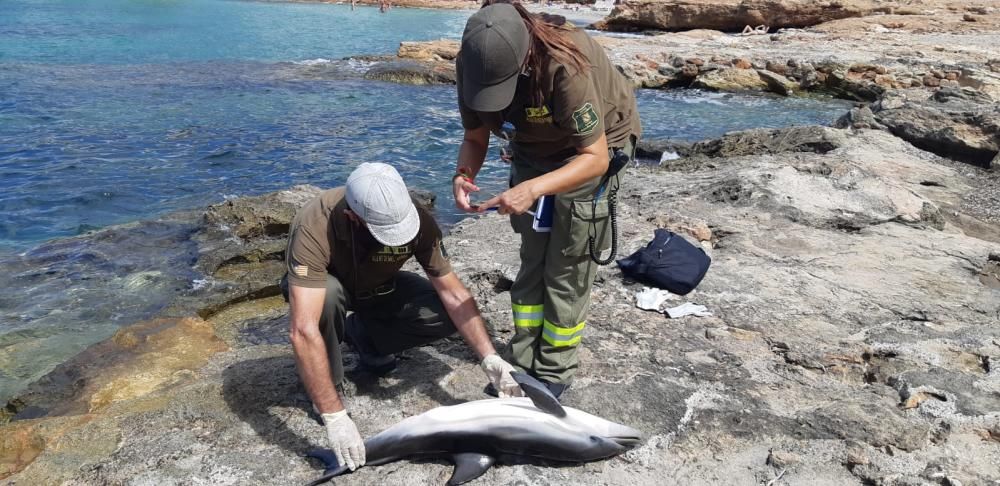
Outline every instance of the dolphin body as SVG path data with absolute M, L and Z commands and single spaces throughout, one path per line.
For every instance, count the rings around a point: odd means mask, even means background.
M 366 466 L 380 465 L 406 458 L 451 458 L 456 468 L 447 485 L 463 484 L 484 474 L 499 457 L 532 458 L 571 463 L 589 462 L 613 457 L 639 444 L 643 439 L 639 431 L 569 407 L 563 407 L 542 383 L 527 374 L 511 373 L 528 397 L 472 401 L 452 406 L 443 406 L 406 419 L 365 441 Z M 339 465 L 331 451 L 321 450 L 308 454 L 323 461 L 327 467 L 323 475 L 307 486 L 315 486 L 347 472 L 348 467 Z

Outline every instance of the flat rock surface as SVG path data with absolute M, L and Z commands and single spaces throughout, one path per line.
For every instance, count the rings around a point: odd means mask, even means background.
M 540 463 L 500 464 L 474 484 L 768 484 L 863 484 L 991 484 L 1000 474 L 1000 287 L 988 284 L 1000 260 L 999 229 L 961 209 L 974 180 L 938 157 L 879 130 L 841 130 L 817 127 L 743 132 L 692 146 L 688 156 L 662 165 L 629 168 L 619 200 L 620 242 L 622 256 L 645 244 L 658 226 L 672 229 L 710 252 L 714 264 L 696 292 L 667 301 L 669 307 L 688 301 L 707 306 L 714 316 L 673 319 L 634 307 L 634 293 L 642 288 L 611 265 L 599 271 L 581 354 L 582 368 L 564 403 L 637 428 L 647 434 L 643 446 L 612 460 L 566 467 Z M 325 443 L 325 431 L 311 417 L 287 339 L 287 308 L 279 296 L 253 297 L 261 283 L 247 285 L 246 298 L 215 309 L 212 315 L 142 323 L 119 333 L 112 345 L 132 350 L 106 373 L 92 374 L 63 408 L 0 426 L 0 473 L 8 484 L 113 484 L 138 483 L 301 484 L 320 474 L 320 467 L 302 454 Z M 456 338 L 404 352 L 398 369 L 382 379 L 351 371 L 343 393 L 362 435 L 371 435 L 398 421 L 431 408 L 481 398 L 485 379 L 464 343 Z M 512 336 L 508 288 L 518 266 L 517 241 L 504 217 L 489 215 L 458 224 L 445 241 L 456 270 L 475 295 L 498 343 Z M 451 473 L 448 463 L 431 460 L 364 468 L 337 483 L 382 485 L 444 483 Z M 288 201 L 302 201 L 316 189 L 304 187 L 242 205 L 239 200 L 220 214 L 276 216 Z M 215 224 L 223 241 L 256 225 Z M 248 249 L 267 237 L 240 238 Z M 356 356 L 347 348 L 347 368 L 356 368 Z

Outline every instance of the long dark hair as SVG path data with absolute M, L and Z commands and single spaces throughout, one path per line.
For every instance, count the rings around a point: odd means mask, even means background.
M 545 96 L 543 92 L 542 79 L 552 60 L 583 73 L 589 69 L 589 61 L 569 36 L 565 27 L 566 19 L 561 16 L 545 14 L 532 14 L 519 2 L 511 0 L 483 0 L 481 7 L 503 3 L 510 4 L 516 9 L 526 26 L 531 38 L 531 42 L 525 63 L 530 80 L 532 104 L 537 107 L 543 103 Z

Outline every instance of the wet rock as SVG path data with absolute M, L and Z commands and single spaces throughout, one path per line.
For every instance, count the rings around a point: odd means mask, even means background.
M 453 62 L 421 62 L 404 60 L 380 62 L 372 67 L 364 74 L 365 79 L 399 83 L 401 84 L 420 85 L 456 84 L 454 66 Z
M 298 208 L 317 195 L 322 190 L 314 186 L 297 186 L 292 189 L 262 196 L 233 199 L 209 207 L 204 216 L 204 228 L 224 228 L 227 233 L 235 237 L 246 240 L 265 237 L 284 237 L 287 233 L 289 224 Z
M 691 86 L 695 88 L 717 91 L 735 92 L 742 91 L 763 91 L 767 89 L 768 85 L 755 70 L 749 69 L 726 68 L 710 72 L 700 76 L 695 79 Z
M 918 147 L 953 159 L 970 162 L 984 167 L 989 166 L 1000 150 L 1000 104 L 994 103 L 989 96 L 970 88 L 944 88 L 927 98 L 919 94 L 893 93 L 872 107 L 876 120 L 887 127 L 889 131 Z
M 45 377 L 31 385 L 8 406 L 8 411 L 14 413 L 12 420 L 21 420 L 31 416 L 57 417 L 100 412 L 116 402 L 136 399 L 176 379 L 178 372 L 200 368 L 214 354 L 226 349 L 226 344 L 216 337 L 211 325 L 198 318 L 189 317 L 178 319 L 157 319 L 122 328 L 113 338 L 94 345 L 49 373 Z
M 680 142 L 650 139 L 641 139 L 637 145 L 636 150 L 636 157 L 643 160 L 650 160 L 664 163 L 690 154 L 691 144 Z
M 84 414 L 37 422 L 25 421 L 2 427 L 4 433 L 0 435 L 0 479 L 6 478 L 13 474 L 21 471 L 30 464 L 52 443 L 68 431 L 86 424 L 91 419 Z M 113 443 L 110 450 L 102 444 L 92 442 L 87 446 L 92 450 L 104 453 L 108 453 L 114 450 Z

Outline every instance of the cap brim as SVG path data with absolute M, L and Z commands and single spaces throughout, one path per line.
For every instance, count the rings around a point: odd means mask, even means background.
M 519 75 L 516 73 L 503 81 L 492 85 L 483 86 L 470 82 L 463 82 L 463 100 L 466 106 L 476 111 L 483 112 L 497 112 L 506 109 L 512 101 L 516 92 Z
M 411 241 L 417 236 L 420 226 L 420 218 L 415 206 L 411 201 L 410 209 L 408 213 L 401 222 L 391 225 L 378 226 L 366 222 L 366 226 L 374 238 L 380 243 L 387 246 L 401 246 Z

